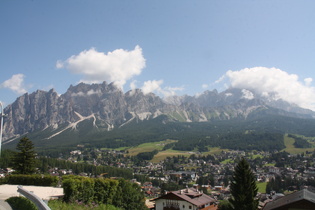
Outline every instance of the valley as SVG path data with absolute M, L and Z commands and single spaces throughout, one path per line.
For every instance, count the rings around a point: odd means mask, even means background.
M 247 160 L 253 172 L 260 193 L 265 194 L 273 191 L 288 193 L 306 187 L 310 189 L 315 186 L 315 137 L 315 114 L 310 110 L 302 109 L 282 101 L 271 101 L 261 97 L 245 98 L 241 89 L 229 89 L 220 93 L 215 90 L 205 92 L 198 97 L 185 96 L 176 98 L 176 102 L 167 101 L 151 93 L 145 94 L 140 90 L 124 93 L 113 85 L 105 83 L 89 85 L 82 83 L 70 87 L 66 93 L 58 96 L 54 90 L 47 91 L 39 91 L 21 96 L 12 104 L 5 108 L 3 155 L 0 164 L 3 169 L 10 166 L 10 156 L 20 138 L 26 136 L 33 141 L 37 156 L 36 173 L 47 174 L 54 176 L 76 175 L 93 178 L 103 177 L 116 179 L 121 178 L 140 184 L 146 198 L 155 198 L 169 191 L 183 189 L 187 186 L 196 187 L 217 200 L 224 200 L 230 197 L 229 191 L 230 181 L 236 165 L 243 157 Z

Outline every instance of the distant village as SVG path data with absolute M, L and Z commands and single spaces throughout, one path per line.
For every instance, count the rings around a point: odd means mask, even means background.
M 260 209 L 268 202 L 283 196 L 288 193 L 305 189 L 313 190 L 315 183 L 315 151 L 298 154 L 293 155 L 285 152 L 267 152 L 223 151 L 218 154 L 208 155 L 203 155 L 192 152 L 188 155 L 181 155 L 169 157 L 157 163 L 153 163 L 147 160 L 141 160 L 134 156 L 129 156 L 127 151 L 121 151 L 105 149 L 103 150 L 86 148 L 79 146 L 77 150 L 71 151 L 68 156 L 61 156 L 60 159 L 65 159 L 72 162 L 84 162 L 96 165 L 106 165 L 121 168 L 128 168 L 132 170 L 135 178 L 131 181 L 139 184 L 148 199 L 147 206 L 154 209 L 154 204 L 162 197 L 170 192 L 174 193 L 177 192 L 178 196 L 186 192 L 205 195 L 209 200 L 208 206 L 216 207 L 220 201 L 230 198 L 229 182 L 234 170 L 235 165 L 241 157 L 245 157 L 249 162 L 256 177 L 258 185 L 261 182 L 263 187 L 258 195 L 260 199 Z M 49 168 L 49 174 L 56 176 L 60 176 L 70 174 L 75 174 L 71 168 L 66 169 L 58 168 Z M 82 172 L 76 175 L 95 177 L 98 176 L 111 177 L 111 174 L 91 174 Z M 11 169 L 1 170 L 0 176 L 4 176 L 11 173 Z M 278 179 L 282 186 L 267 184 Z

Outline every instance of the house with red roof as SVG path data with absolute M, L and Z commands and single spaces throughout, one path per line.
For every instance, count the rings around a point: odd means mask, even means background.
M 168 192 L 168 193 L 160 197 L 153 199 L 155 202 L 155 210 L 216 210 L 217 208 L 217 204 L 215 199 L 207 195 L 195 188 L 186 188 L 186 189 L 175 191 Z

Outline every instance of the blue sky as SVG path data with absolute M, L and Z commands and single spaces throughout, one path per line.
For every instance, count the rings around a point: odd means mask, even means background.
M 26 0 L 15 1 L 3 0 L 0 4 L 0 24 L 1 28 L 0 51 L 1 70 L 0 83 L 0 100 L 6 105 L 10 104 L 19 96 L 26 92 L 30 93 L 38 89 L 47 90 L 53 88 L 60 94 L 64 93 L 70 85 L 74 85 L 81 81 L 89 83 L 112 82 L 123 88 L 124 92 L 134 88 L 141 88 L 146 93 L 151 91 L 162 96 L 190 94 L 191 95 L 199 94 L 206 90 L 217 89 L 221 91 L 231 86 L 255 90 L 262 94 L 273 92 L 278 93 L 278 97 L 297 104 L 303 107 L 315 110 L 315 88 L 313 80 L 315 76 L 315 0 L 270 0 L 260 1 L 256 0 L 238 1 L 226 0 L 182 1 L 154 1 L 136 0 L 132 1 L 70 0 L 56 0 L 52 1 Z

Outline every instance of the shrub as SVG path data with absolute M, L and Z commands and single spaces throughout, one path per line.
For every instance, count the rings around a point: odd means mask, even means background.
M 31 201 L 28 199 L 24 197 L 11 197 L 6 200 L 12 208 L 14 210 L 25 210 L 23 209 L 32 210 L 37 210 L 37 208 L 35 204 Z
M 55 186 L 58 184 L 59 178 L 55 176 L 47 175 L 42 175 L 36 174 L 32 175 L 14 174 L 16 175 L 11 175 L 6 177 L 4 180 L 5 183 L 8 184 L 26 185 L 45 186 Z
M 99 178 L 93 179 L 94 178 L 68 176 L 63 178 L 64 201 L 69 203 L 73 203 L 77 202 L 89 205 L 93 203 L 102 204 L 108 204 L 113 205 L 120 208 L 127 209 L 139 209 L 137 210 L 145 209 L 144 195 L 139 186 L 123 179 L 116 180 Z
M 50 210 L 85 210 L 89 209 L 98 210 L 122 210 L 119 208 L 115 207 L 111 205 L 101 204 L 93 204 L 88 205 L 86 204 L 77 202 L 73 203 L 67 203 L 60 200 L 51 200 L 48 202 L 48 206 L 52 209 Z

